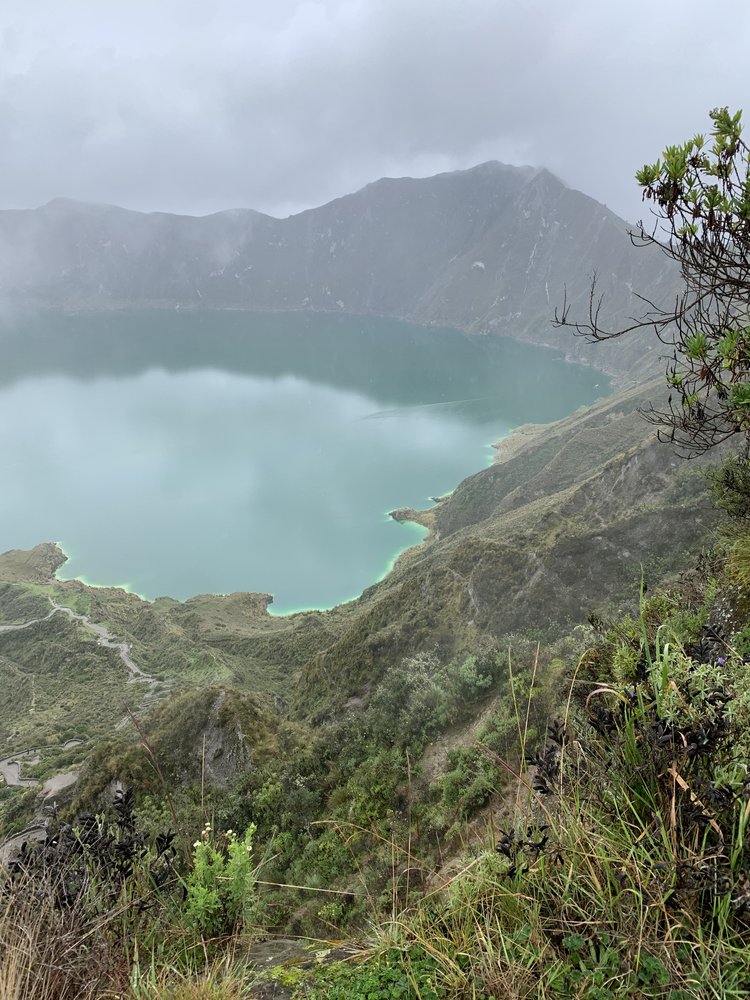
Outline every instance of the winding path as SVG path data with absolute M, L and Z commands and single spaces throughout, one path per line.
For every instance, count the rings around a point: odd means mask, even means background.
M 21 777 L 22 763 L 34 764 L 39 761 L 41 752 L 55 747 L 26 748 L 0 760 L 0 774 L 8 786 L 39 789 L 37 816 L 33 824 L 19 834 L 0 844 L 0 865 L 6 862 L 14 850 L 27 840 L 41 840 L 46 835 L 43 820 L 43 805 L 57 793 L 75 783 L 78 777 L 78 771 L 70 771 L 53 775 L 43 783 L 33 779 Z M 58 613 L 65 614 L 71 619 L 80 623 L 95 634 L 99 646 L 117 650 L 121 660 L 128 672 L 128 683 L 142 682 L 149 686 L 141 702 L 141 708 L 153 695 L 154 689 L 160 682 L 154 677 L 140 669 L 130 656 L 130 645 L 126 642 L 116 640 L 106 627 L 92 622 L 89 617 L 57 603 L 50 598 L 52 609 L 46 616 L 17 624 L 0 624 L 0 633 L 27 629 L 48 620 Z M 66 749 L 85 742 L 77 739 L 67 741 L 61 748 Z M 114 728 L 119 729 L 128 723 L 127 715 Z
M 50 598 L 52 609 L 46 616 L 17 624 L 0 624 L 0 633 L 27 629 L 48 620 L 56 614 L 61 613 L 82 624 L 96 635 L 98 645 L 118 651 L 121 660 L 128 672 L 128 683 L 141 682 L 149 685 L 149 689 L 144 696 L 141 706 L 153 695 L 154 687 L 160 683 L 156 678 L 140 669 L 130 656 L 130 645 L 126 642 L 116 640 L 106 627 L 92 622 L 89 617 L 57 603 Z M 43 783 L 21 776 L 22 762 L 35 765 L 39 760 L 39 755 L 42 750 L 54 749 L 50 747 L 24 749 L 0 760 L 0 774 L 7 785 L 17 787 L 40 788 L 40 794 L 46 798 L 75 782 L 78 772 L 68 772 L 52 776 Z M 82 743 L 82 740 L 70 740 L 62 746 L 66 748 Z M 114 727 L 121 728 L 127 723 L 128 715 Z
M 58 747 L 50 746 L 27 749 L 4 758 L 0 759 L 0 774 L 4 779 L 7 785 L 17 787 L 40 788 L 40 794 L 47 798 L 73 783 L 77 778 L 77 772 L 72 771 L 54 775 L 42 783 L 34 779 L 22 778 L 21 773 L 22 763 L 35 764 L 39 762 L 41 752 L 56 749 L 67 749 L 81 744 L 85 741 L 81 739 L 71 739 Z
M 10 631 L 23 630 L 48 620 L 59 612 L 82 624 L 97 635 L 97 641 L 100 646 L 117 650 L 123 663 L 127 669 L 129 682 L 141 681 L 153 685 L 159 683 L 155 678 L 141 670 L 134 662 L 130 656 L 130 645 L 125 642 L 118 642 L 105 626 L 99 625 L 91 621 L 87 616 L 67 607 L 59 605 L 50 598 L 52 609 L 46 616 L 19 624 L 10 624 L 0 625 L 0 633 Z
M 21 778 L 21 762 L 32 764 L 39 762 L 41 751 L 55 749 L 53 746 L 41 748 L 31 748 L 0 760 L 0 773 L 8 786 L 32 788 L 39 788 L 35 817 L 31 824 L 19 833 L 0 842 L 0 867 L 6 864 L 23 843 L 42 841 L 46 838 L 46 823 L 44 819 L 44 807 L 56 794 L 75 783 L 78 778 L 78 771 L 70 771 L 56 774 L 46 780 L 43 784 L 33 779 Z M 72 739 L 61 745 L 63 750 L 85 742 L 79 739 Z

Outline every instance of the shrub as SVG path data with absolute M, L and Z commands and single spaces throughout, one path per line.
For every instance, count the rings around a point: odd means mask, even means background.
M 710 470 L 708 474 L 714 504 L 720 509 L 726 512 L 732 520 L 744 524 L 750 523 L 750 462 L 744 455 L 734 455 L 722 463 L 718 468 Z
M 231 828 L 220 838 L 213 836 L 211 826 L 207 823 L 200 838 L 193 846 L 193 864 L 186 881 L 186 898 L 184 908 L 184 918 L 187 925 L 205 937 L 227 936 L 240 929 L 248 918 L 253 900 L 254 884 L 254 872 L 252 864 L 252 837 L 256 828 L 251 825 L 240 838 Z

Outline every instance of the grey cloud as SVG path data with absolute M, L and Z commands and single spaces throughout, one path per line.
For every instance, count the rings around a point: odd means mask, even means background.
M 3 206 L 27 206 L 61 195 L 140 208 L 202 213 L 240 204 L 279 214 L 325 201 L 385 174 L 422 174 L 467 166 L 486 158 L 543 165 L 632 218 L 639 209 L 632 172 L 666 145 L 704 126 L 708 109 L 718 103 L 748 104 L 745 56 L 750 40 L 750 14 L 739 0 L 724 5 L 722 19 L 732 27 L 715 40 L 706 28 L 703 7 L 694 0 L 605 5 L 591 0 L 569 0 L 565 5 L 487 0 L 339 0 L 265 3 L 219 0 L 211 6 L 189 0 L 102 6 L 89 0 L 41 0 L 25 9 L 7 0 L 0 51 L 0 174 L 4 177 Z

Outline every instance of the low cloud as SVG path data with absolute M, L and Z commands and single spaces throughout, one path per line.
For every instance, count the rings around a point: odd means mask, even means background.
M 590 0 L 571 0 L 564 5 L 487 0 L 338 0 L 257 2 L 218 0 L 213 6 L 182 0 L 101 7 L 90 0 L 42 0 L 7 14 L 0 40 L 0 171 L 3 178 L 2 207 L 31 207 L 58 196 L 194 214 L 242 205 L 281 215 L 326 201 L 384 175 L 423 174 L 465 167 L 489 158 L 547 166 L 567 181 L 633 219 L 639 210 L 633 171 L 665 146 L 705 127 L 708 109 L 718 104 L 743 107 L 748 90 L 745 56 L 750 46 L 750 9 L 736 0 L 722 8 L 722 32 L 707 31 L 705 7 L 692 0 L 667 0 L 656 8 L 645 0 L 610 7 Z

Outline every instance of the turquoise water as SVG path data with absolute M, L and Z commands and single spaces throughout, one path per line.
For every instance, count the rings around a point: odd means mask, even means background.
M 149 598 L 163 595 L 184 598 L 204 592 L 259 591 L 273 594 L 275 612 L 327 607 L 354 597 L 386 572 L 397 554 L 421 539 L 424 529 L 391 521 L 386 512 L 400 506 L 424 507 L 492 459 L 490 445 L 518 423 L 554 420 L 609 391 L 603 375 L 564 362 L 552 352 L 446 330 L 417 328 L 392 321 L 302 314 L 153 313 L 35 318 L 0 328 L 0 461 L 5 472 L 0 499 L 0 549 L 28 547 L 45 540 L 59 541 L 70 559 L 60 574 L 104 585 L 124 585 Z

